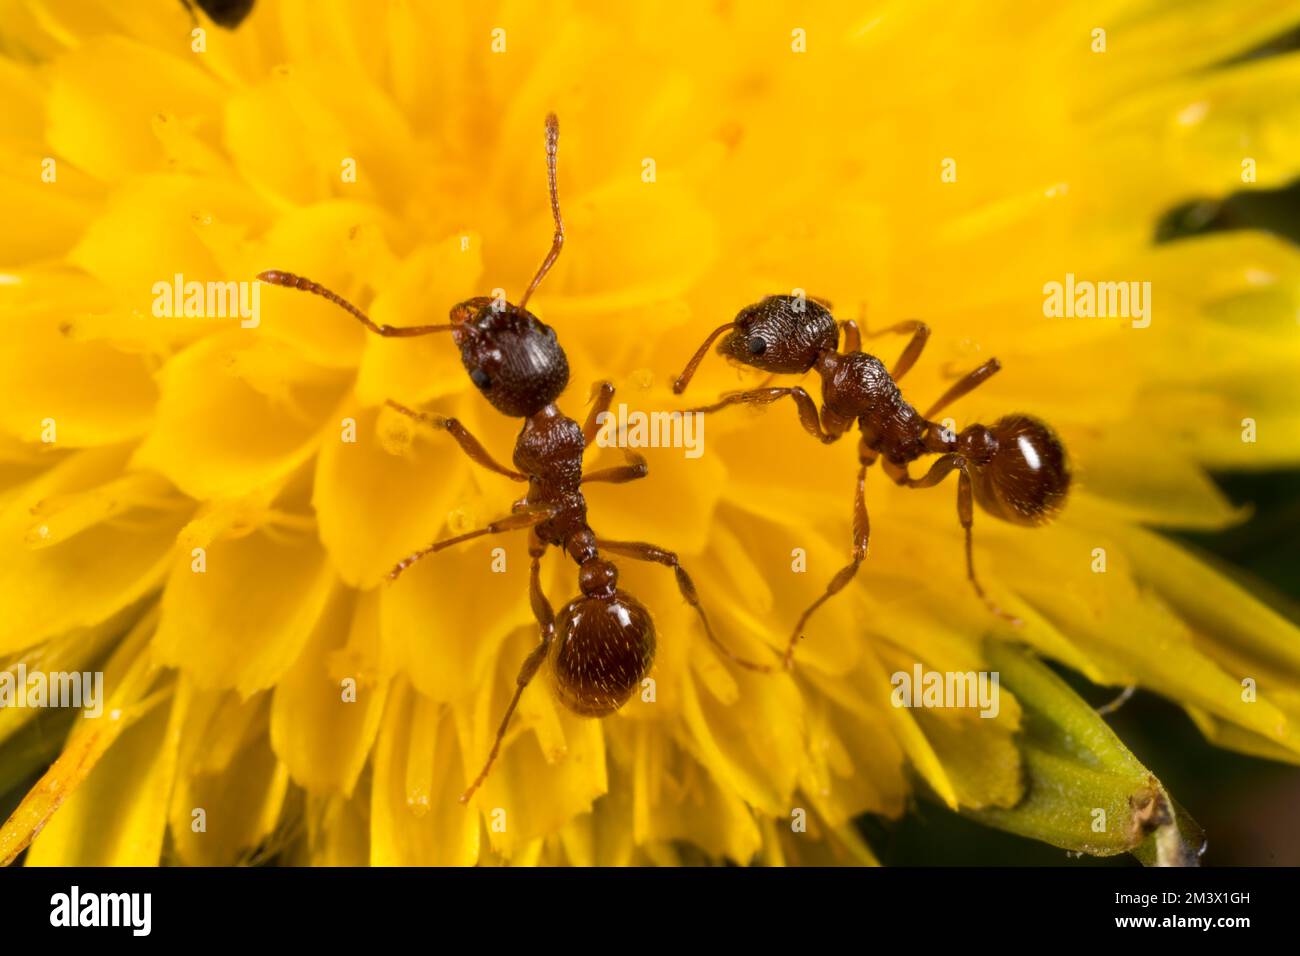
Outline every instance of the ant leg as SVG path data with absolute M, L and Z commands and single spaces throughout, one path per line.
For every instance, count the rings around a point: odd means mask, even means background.
M 875 453 L 862 448 L 860 456 L 861 462 L 855 487 L 853 522 L 853 553 L 852 561 L 836 573 L 827 586 L 823 594 L 801 614 L 788 643 L 784 657 L 786 669 L 793 669 L 793 658 L 797 643 L 803 636 L 802 632 L 810 618 L 818 608 L 847 585 L 854 577 L 867 554 L 870 532 L 869 519 L 865 501 L 865 484 L 866 470 L 875 458 Z
M 887 334 L 902 333 L 911 333 L 912 337 L 891 372 L 891 377 L 896 381 L 900 378 L 916 363 L 932 331 L 926 323 L 914 319 L 900 322 L 875 332 L 865 331 L 866 338 L 876 338 Z M 846 334 L 846 345 L 845 352 L 860 351 L 857 326 L 851 319 L 843 324 Z M 866 330 L 866 308 L 865 303 L 860 306 L 860 317 Z
M 994 614 L 1017 626 L 1023 623 L 1019 618 L 1005 611 L 988 596 L 979 582 L 976 575 L 973 560 L 972 528 L 973 524 L 973 494 L 972 483 L 967 466 L 963 463 L 959 468 L 958 501 L 958 516 L 965 533 L 965 550 L 968 578 L 977 594 Z
M 530 602 L 541 631 L 541 641 L 526 658 L 517 676 L 515 690 L 496 733 L 493 745 L 485 763 L 478 775 L 458 799 L 465 805 L 485 780 L 498 756 L 508 726 L 517 708 L 523 692 L 536 674 L 545 659 L 554 634 L 554 612 L 542 589 L 540 582 L 540 560 L 545 551 L 545 544 L 539 540 L 534 529 L 530 537 L 529 551 L 531 559 L 530 582 Z
M 921 354 L 931 333 L 930 326 L 919 320 L 905 320 L 889 327 L 867 334 L 868 339 L 894 333 L 911 333 L 912 337 L 891 370 L 891 377 L 897 382 L 915 363 Z
M 888 476 L 899 485 L 916 489 L 933 487 L 941 482 L 954 470 L 960 467 L 959 456 L 953 453 L 943 455 L 934 462 L 924 476 L 917 478 L 911 478 L 905 465 L 898 465 L 886 460 L 882 462 L 882 468 Z
M 861 334 L 857 322 L 851 319 L 841 321 L 840 325 L 844 335 L 844 346 L 842 350 L 843 354 L 848 354 L 861 351 Z
M 616 466 L 588 473 L 581 478 L 582 483 L 600 482 L 625 483 L 646 477 L 648 473 L 648 465 L 644 457 L 624 448 L 624 454 L 630 464 L 623 466 Z M 595 402 L 584 426 L 584 447 L 590 447 L 597 437 L 601 426 L 597 419 L 603 413 L 607 413 L 615 393 L 615 387 L 609 381 L 601 381 L 593 390 Z
M 531 527 L 553 516 L 556 510 L 552 507 L 547 506 L 536 510 L 521 510 L 489 524 L 483 528 L 436 542 L 407 556 L 395 565 L 388 575 L 389 580 L 395 580 L 410 566 L 425 557 L 449 547 L 484 535 L 501 533 Z
M 678 587 L 687 603 L 697 612 L 709 641 L 726 657 L 741 667 L 761 673 L 771 673 L 772 667 L 747 660 L 735 654 L 720 641 L 714 633 L 700 600 L 692 579 L 681 565 L 678 557 L 675 553 L 648 543 L 611 541 L 597 538 L 596 548 L 636 560 L 659 563 L 674 570 Z
M 615 391 L 614 385 L 608 381 L 601 381 L 594 386 L 592 392 L 594 403 L 583 428 L 584 442 L 584 447 L 589 448 L 597 438 L 602 424 L 598 419 L 609 410 Z
M 1023 622 L 1019 618 L 1005 611 L 986 594 L 976 575 L 973 560 L 973 489 L 967 463 L 955 454 L 947 454 L 938 458 L 922 478 L 910 478 L 905 466 L 883 464 L 888 475 L 899 484 L 911 488 L 928 488 L 939 484 L 954 470 L 959 471 L 958 498 L 957 503 L 959 520 L 965 534 L 965 550 L 968 578 L 979 597 L 993 613 L 1018 626 Z
M 638 453 L 624 449 L 624 453 L 630 463 L 623 466 L 614 466 L 585 474 L 580 481 L 584 484 L 596 482 L 625 483 L 645 478 L 648 474 L 648 465 L 645 458 Z
M 795 387 L 763 388 L 733 393 L 708 406 L 685 410 L 684 414 L 696 412 L 706 414 L 714 412 L 735 404 L 760 405 L 769 404 L 787 396 L 791 397 L 795 402 L 802 425 L 810 434 L 827 444 L 838 440 L 842 433 L 826 432 L 822 430 L 816 404 L 808 393 L 800 385 Z
M 340 296 L 312 280 L 288 272 L 277 270 L 267 270 L 258 274 L 256 278 L 268 283 L 305 291 L 322 297 L 340 307 L 356 318 L 370 331 L 385 337 L 411 337 L 452 330 L 457 327 L 453 324 L 444 324 L 404 327 L 381 325 L 374 322 L 362 311 Z
M 925 414 L 925 419 L 931 419 L 951 403 L 964 396 L 981 384 L 1001 369 L 1000 361 L 994 356 L 956 382 L 943 394 Z
M 417 422 L 434 429 L 447 431 L 457 442 L 465 453 L 475 462 L 488 469 L 516 481 L 528 481 L 527 477 L 496 462 L 477 439 L 456 419 L 432 413 L 422 413 L 388 399 L 387 405 L 400 413 Z

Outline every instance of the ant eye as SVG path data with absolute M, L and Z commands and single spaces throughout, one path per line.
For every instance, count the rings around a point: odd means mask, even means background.
M 747 345 L 749 353 L 756 356 L 764 354 L 766 350 L 767 345 L 764 339 L 758 336 L 753 336 L 748 340 Z
M 488 374 L 482 368 L 477 368 L 470 372 L 470 377 L 473 383 L 481 390 L 485 390 L 491 386 L 491 380 Z

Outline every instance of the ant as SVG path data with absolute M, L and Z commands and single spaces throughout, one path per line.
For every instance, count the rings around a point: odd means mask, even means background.
M 254 0 L 181 0 L 197 27 L 198 19 L 193 6 L 199 7 L 217 25 L 229 30 L 235 30 L 251 12 L 254 5 Z
M 529 529 L 530 601 L 541 632 L 540 642 L 524 661 L 486 763 L 459 800 L 466 804 L 491 771 L 522 693 L 545 662 L 549 662 L 553 686 L 561 703 L 579 716 L 604 717 L 617 711 L 640 685 L 652 665 L 657 637 L 651 614 L 635 597 L 618 587 L 618 569 L 600 551 L 671 568 L 682 596 L 695 611 L 710 642 L 736 664 L 761 673 L 773 668 L 737 657 L 715 636 L 693 582 L 674 552 L 648 543 L 600 539 L 589 525 L 581 485 L 593 482 L 625 483 L 647 477 L 648 467 L 642 455 L 624 449 L 628 463 L 583 474 L 583 453 L 596 439 L 602 414 L 608 412 L 615 391 L 611 382 L 597 383 L 594 404 L 584 426 L 563 414 L 555 403 L 568 384 L 569 364 L 555 332 L 526 309 L 528 301 L 561 252 L 565 238 L 557 188 L 558 119 L 551 113 L 545 122 L 549 194 L 555 229 L 551 248 L 517 305 L 487 297 L 472 298 L 450 308 L 450 324 L 402 327 L 376 324 L 358 308 L 313 281 L 277 269 L 260 273 L 260 280 L 320 295 L 351 313 L 370 331 L 386 337 L 410 337 L 449 331 L 471 381 L 499 413 L 524 420 L 513 453 L 514 470 L 498 463 L 456 419 L 413 410 L 390 400 L 387 405 L 420 424 L 450 433 L 471 460 L 492 471 L 529 486 L 525 496 L 515 502 L 511 514 L 477 530 L 440 540 L 400 560 L 388 575 L 391 581 L 423 557 L 480 536 Z M 555 614 L 540 585 L 540 560 L 549 546 L 559 547 L 577 563 L 580 594 Z
M 974 423 L 955 435 L 932 418 L 1001 370 L 1000 362 L 992 357 L 957 381 L 922 416 L 903 397 L 897 383 L 919 358 L 931 332 L 920 320 L 907 320 L 867 336 L 911 333 L 911 338 L 891 370 L 861 347 L 862 334 L 853 319 L 838 324 L 827 301 L 774 294 L 740 311 L 735 320 L 711 332 L 673 384 L 674 394 L 682 394 L 713 342 L 726 332 L 717 354 L 772 374 L 802 374 L 815 369 L 822 380 L 821 410 L 803 387 L 764 387 L 727 394 L 714 404 L 691 410 L 707 414 L 735 404 L 766 405 L 789 396 L 794 402 L 803 428 L 824 443 L 835 442 L 857 422 L 861 434 L 854 504 L 852 561 L 836 573 L 821 596 L 801 614 L 785 650 L 785 666 L 791 668 L 796 645 L 812 613 L 849 583 L 868 553 L 869 523 L 865 499 L 865 470 L 879 458 L 886 475 L 900 486 L 925 489 L 940 484 L 953 470 L 958 472 L 957 511 L 965 536 L 966 575 L 980 598 L 996 614 L 1018 625 L 1021 621 L 1001 609 L 986 594 L 975 574 L 972 549 L 973 503 L 994 517 L 1026 527 L 1047 523 L 1063 504 L 1071 481 L 1063 447 L 1048 425 L 1023 413 L 1005 416 L 989 426 Z M 908 464 L 927 454 L 941 455 L 921 478 L 909 475 Z M 844 331 L 844 349 L 838 348 L 841 325 Z

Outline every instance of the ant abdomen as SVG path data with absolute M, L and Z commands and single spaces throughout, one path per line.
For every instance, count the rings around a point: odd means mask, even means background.
M 604 597 L 581 596 L 571 601 L 558 613 L 550 655 L 551 672 L 557 696 L 568 709 L 582 716 L 603 717 L 617 711 L 639 687 L 652 666 L 656 645 L 655 628 L 649 611 L 636 599 L 622 590 L 615 590 L 612 595 Z
M 1003 417 L 986 429 L 996 445 L 990 457 L 971 470 L 974 497 L 983 510 L 996 517 L 1018 525 L 1035 526 L 1050 520 L 1063 504 L 1068 492 L 1071 479 L 1063 446 L 1050 427 L 1036 418 L 1018 414 Z

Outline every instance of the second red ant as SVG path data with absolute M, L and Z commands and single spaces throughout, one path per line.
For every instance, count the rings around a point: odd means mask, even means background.
M 856 422 L 860 430 L 859 465 L 854 495 L 852 561 L 835 574 L 822 595 L 802 613 L 788 642 L 784 659 L 790 667 L 795 648 L 812 613 L 852 580 L 866 556 L 870 534 L 865 495 L 866 469 L 879 459 L 888 478 L 907 488 L 928 488 L 938 484 L 954 471 L 958 472 L 957 511 L 964 532 L 967 575 L 976 592 L 995 614 L 1019 622 L 989 599 L 975 574 L 972 546 L 973 504 L 994 517 L 1029 527 L 1047 522 L 1063 504 L 1071 481 L 1063 447 L 1047 424 L 1024 414 L 1007 415 L 989 426 L 973 424 L 955 435 L 931 419 L 942 410 L 990 378 L 1002 366 L 993 357 L 954 383 L 922 416 L 904 399 L 897 383 L 917 361 L 930 335 L 929 326 L 917 320 L 902 321 L 871 336 L 900 333 L 912 335 L 892 369 L 861 349 L 861 332 L 851 319 L 838 324 L 826 304 L 799 296 L 776 295 L 764 298 L 709 335 L 673 384 L 675 394 L 683 393 L 714 340 L 726 333 L 717 353 L 735 362 L 774 374 L 802 374 L 815 369 L 821 379 L 822 407 L 801 387 L 765 387 L 728 394 L 714 404 L 689 411 L 708 413 L 736 404 L 763 405 L 788 397 L 794 402 L 803 428 L 825 444 L 839 440 Z M 923 476 L 911 477 L 908 465 L 929 453 L 940 456 Z M 838 342 L 843 324 L 844 348 Z

